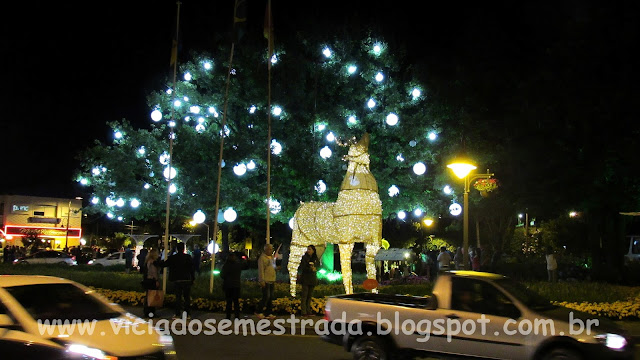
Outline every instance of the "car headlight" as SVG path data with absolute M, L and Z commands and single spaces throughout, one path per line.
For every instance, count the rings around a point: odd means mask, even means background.
M 90 265 L 94 263 L 94 261 L 93 260 L 89 260 L 87 264 Z
M 624 348 L 627 344 L 626 338 L 622 336 L 617 334 L 607 333 L 608 334 L 603 334 L 595 336 L 596 339 L 607 347 L 611 349 L 618 350 Z
M 93 359 L 102 360 L 117 360 L 117 357 L 110 356 L 106 355 L 103 351 L 95 348 L 88 347 L 84 345 L 76 344 L 71 344 L 67 347 L 67 351 L 76 354 L 86 356 Z

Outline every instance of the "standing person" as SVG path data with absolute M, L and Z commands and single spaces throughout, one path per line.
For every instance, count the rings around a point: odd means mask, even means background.
M 302 292 L 301 299 L 301 315 L 306 316 L 311 315 L 311 302 L 314 287 L 318 284 L 317 275 L 317 270 L 320 264 L 316 252 L 315 245 L 309 245 L 305 254 L 302 258 L 301 263 L 302 272 L 301 277 Z
M 463 270 L 463 265 L 462 267 L 463 262 L 463 258 L 464 258 L 463 254 L 462 247 L 458 247 L 455 254 L 454 258 L 454 262 L 456 270 Z
M 553 250 L 549 245 L 546 250 L 546 255 L 545 255 L 547 267 L 548 277 L 548 281 L 553 283 L 557 282 L 557 262 L 555 254 Z
M 157 249 L 152 249 L 145 258 L 145 263 L 140 265 L 143 272 L 143 280 L 142 284 L 144 289 L 147 290 L 147 295 L 144 300 L 144 317 L 153 318 L 156 310 L 155 307 L 148 306 L 148 290 L 155 290 L 159 289 L 159 278 L 160 270 L 159 253 Z
M 133 256 L 133 252 L 131 248 L 131 244 L 128 244 L 124 252 L 125 263 L 126 273 L 129 273 L 132 267 Z
M 144 274 L 146 265 L 146 255 L 147 257 L 149 251 L 148 250 L 147 248 L 142 248 L 140 251 L 140 252 L 137 257 L 139 269 L 140 272 Z
M 446 247 L 442 246 L 440 249 L 440 253 L 437 258 L 438 265 L 439 269 L 439 271 L 444 271 L 449 270 L 451 261 L 451 257 L 449 253 L 446 251 Z
M 225 293 L 226 303 L 226 318 L 230 320 L 231 318 L 232 304 L 236 320 L 240 318 L 240 311 L 239 300 L 241 288 L 241 279 L 242 265 L 234 252 L 231 252 L 228 257 L 221 270 L 220 275 L 223 280 L 223 289 Z
M 202 255 L 201 251 L 198 244 L 197 243 L 194 247 L 193 256 L 193 261 L 195 272 L 199 273 L 198 274 L 199 276 L 200 272 L 200 266 Z
M 472 252 L 471 257 L 471 267 L 473 271 L 480 271 L 480 250 L 481 249 L 477 248 Z
M 273 256 L 273 246 L 270 244 L 265 244 L 263 253 L 260 256 L 258 260 L 258 279 L 260 286 L 262 289 L 262 297 L 258 307 L 258 317 L 262 318 L 266 315 L 272 318 L 272 303 L 274 292 L 274 285 L 276 278 L 276 273 L 275 269 L 276 267 L 275 260 Z
M 176 245 L 176 253 L 168 257 L 166 261 L 163 262 L 163 266 L 169 268 L 169 279 L 173 284 L 176 297 L 175 312 L 174 318 L 179 318 L 183 313 L 183 308 L 186 313 L 187 318 L 191 318 L 190 309 L 190 290 L 195 278 L 195 274 L 193 266 L 193 261 L 190 255 L 185 253 L 185 244 L 181 242 Z

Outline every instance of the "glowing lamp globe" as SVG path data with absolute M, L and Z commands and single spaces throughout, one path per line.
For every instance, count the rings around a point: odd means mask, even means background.
M 281 144 L 276 141 L 274 138 L 271 143 L 271 149 L 273 154 L 276 155 L 280 154 L 282 150 L 282 148 Z
M 437 137 L 437 134 L 434 132 L 430 132 L 428 135 L 428 139 L 431 141 L 435 141 Z
M 399 189 L 396 185 L 392 185 L 388 190 L 388 193 L 390 197 L 393 197 L 399 194 Z
M 454 173 L 457 176 L 461 179 L 465 178 L 471 171 L 476 169 L 477 167 L 473 165 L 467 163 L 459 162 L 458 162 L 450 164 L 446 166 L 451 169 Z
M 335 141 L 335 135 L 331 132 L 329 132 L 326 137 L 327 141 L 331 142 Z
M 162 115 L 161 111 L 157 110 L 152 111 L 151 114 L 151 119 L 156 122 L 160 121 L 162 119 Z
M 457 203 L 454 203 L 449 206 L 449 210 L 451 215 L 456 216 L 460 215 L 462 213 L 462 209 L 461 205 Z
M 398 121 L 399 120 L 397 115 L 393 113 L 391 113 L 387 115 L 386 119 L 386 123 L 391 126 L 393 126 L 397 125 Z
M 381 53 L 382 49 L 380 45 L 376 44 L 375 46 L 374 44 L 373 50 L 374 54 L 379 55 Z
M 350 116 L 348 119 L 348 123 L 353 124 L 354 124 L 358 121 L 357 120 L 355 116 Z
M 288 223 L 289 227 L 292 229 L 294 229 L 295 223 L 295 218 L 291 218 Z
M 172 194 L 176 192 L 177 190 L 177 186 L 176 188 L 175 184 L 171 184 L 169 188 L 169 192 Z
M 399 211 L 397 215 L 400 220 L 404 220 L 406 217 L 406 213 L 403 211 Z
M 324 193 L 327 189 L 327 187 L 324 181 L 323 180 L 319 180 L 316 185 L 315 188 L 315 189 L 319 195 L 320 194 Z
M 194 212 L 193 219 L 197 224 L 202 224 L 206 219 L 206 215 L 201 211 L 203 210 L 197 210 L 195 214 Z
M 99 198 L 97 197 L 93 197 L 91 201 L 93 205 L 94 204 L 98 204 L 99 202 Z
M 174 179 L 177 174 L 177 172 L 175 168 L 173 167 L 169 168 L 169 166 L 168 166 L 164 169 L 163 174 L 166 179 Z
M 212 64 L 209 62 L 205 62 L 203 66 L 204 66 L 204 69 L 209 70 L 212 68 Z
M 371 109 L 375 107 L 376 106 L 376 102 L 372 99 L 369 99 L 367 103 L 367 106 Z
M 133 208 L 138 208 L 140 206 L 140 202 L 139 200 L 134 198 L 130 202 L 130 206 Z
M 218 251 L 218 245 L 212 241 L 212 243 L 211 241 L 207 247 L 208 252 L 211 254 L 217 253 Z
M 100 168 L 96 167 L 92 169 L 92 174 L 96 176 L 101 174 Z
M 225 211 L 223 215 L 226 222 L 232 222 L 236 220 L 237 218 L 237 214 L 235 210 L 232 209 L 234 208 L 229 208 L 226 210 Z
M 419 89 L 415 88 L 412 91 L 412 96 L 415 100 L 416 99 L 421 96 L 421 91 Z
M 424 164 L 425 163 L 419 162 L 415 164 L 414 163 L 413 170 L 416 175 L 423 175 L 426 171 L 426 165 Z
M 327 47 L 325 47 L 322 52 L 323 54 L 326 58 L 330 58 L 332 55 L 332 54 L 331 50 Z
M 330 148 L 326 146 L 320 150 L 320 155 L 323 159 L 327 159 L 331 157 L 332 156 L 332 152 Z
M 116 206 L 121 207 L 123 207 L 125 203 L 123 199 L 121 198 L 120 198 L 115 202 Z
M 418 217 L 422 215 L 423 211 L 422 210 L 418 208 L 419 209 L 414 210 L 414 215 Z
M 187 71 L 184 75 L 184 80 L 189 81 L 193 80 L 192 79 L 192 75 L 188 72 Z
M 246 166 L 248 170 L 252 170 L 255 169 L 256 165 L 254 161 L 252 159 Z
M 123 135 L 120 131 L 116 131 L 114 134 L 114 136 L 116 139 L 120 139 L 124 136 Z
M 378 83 L 379 82 L 383 81 L 384 77 L 384 75 L 380 72 L 378 72 L 375 77 L 375 79 Z
M 452 189 L 449 185 L 446 185 L 443 189 L 443 191 L 445 194 L 449 195 L 451 194 L 453 190 Z
M 433 220 L 429 218 L 428 218 L 424 220 L 423 219 L 423 223 L 427 226 L 431 226 L 433 224 Z
M 280 116 L 282 112 L 282 108 L 278 106 L 275 106 L 272 111 L 273 115 L 278 116 Z
M 234 172 L 237 176 L 241 176 L 245 174 L 247 170 L 247 168 L 245 164 L 239 164 L 235 166 L 234 166 L 233 170 Z
M 83 246 L 87 245 L 86 244 L 86 240 L 83 238 L 80 239 L 80 244 Z
M 348 67 L 347 70 L 349 74 L 353 74 L 357 71 L 357 67 L 353 65 L 352 65 Z

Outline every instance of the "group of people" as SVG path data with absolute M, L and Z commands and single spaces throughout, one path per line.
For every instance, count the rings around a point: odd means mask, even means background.
M 27 253 L 27 249 L 23 246 L 17 246 L 14 245 L 10 246 L 6 246 L 3 253 L 3 262 L 6 263 L 10 263 L 14 261 L 12 260 L 18 259 L 25 256 Z

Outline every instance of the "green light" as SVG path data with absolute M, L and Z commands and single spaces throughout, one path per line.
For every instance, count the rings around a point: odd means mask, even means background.
M 219 275 L 220 273 L 220 271 L 218 270 L 214 270 L 213 273 L 215 275 Z
M 320 269 L 318 272 L 323 275 L 325 275 L 327 273 L 325 269 Z

